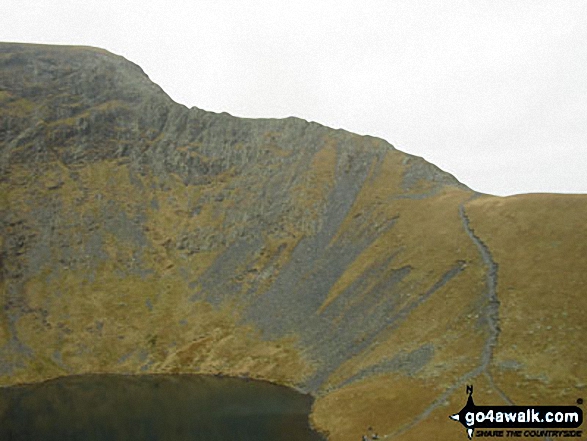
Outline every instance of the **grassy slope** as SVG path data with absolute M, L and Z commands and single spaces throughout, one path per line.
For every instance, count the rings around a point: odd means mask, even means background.
M 585 312 L 587 308 L 587 226 L 585 222 L 587 215 L 587 197 L 583 195 L 530 194 L 501 198 L 481 198 L 468 204 L 473 227 L 490 249 L 499 267 L 500 326 L 502 330 L 492 366 L 497 383 L 515 403 L 543 402 L 569 404 L 586 392 L 587 366 L 587 348 L 582 337 L 585 331 Z
M 457 388 L 444 394 L 450 379 L 445 376 L 435 377 L 422 372 L 418 375 L 385 374 L 368 378 L 328 394 L 317 401 L 313 416 L 315 423 L 330 428 L 333 439 L 353 440 L 371 426 L 392 439 L 410 440 L 431 439 L 455 439 L 462 435 L 462 425 L 447 423 L 447 414 L 460 409 L 465 402 L 464 384 L 474 384 L 477 404 L 557 404 L 572 405 L 585 394 L 587 373 L 586 362 L 587 352 L 581 338 L 585 331 L 584 316 L 587 309 L 586 285 L 587 281 L 585 240 L 587 232 L 584 221 L 587 211 L 587 197 L 580 195 L 531 194 L 504 198 L 485 196 L 464 204 L 475 234 L 486 244 L 498 266 L 497 284 L 500 332 L 489 369 L 471 376 Z M 461 328 L 432 332 L 425 338 L 432 341 L 455 330 L 458 346 L 443 359 L 455 361 L 459 355 L 474 361 L 474 355 L 466 353 L 475 346 L 462 321 Z M 419 325 L 405 325 L 409 333 L 404 339 L 397 330 L 390 345 L 381 344 L 371 352 L 391 353 L 399 348 L 410 348 L 417 341 Z M 437 309 L 447 307 L 458 321 L 471 317 L 458 314 L 459 308 L 446 302 L 451 298 L 430 302 L 431 309 L 421 313 L 431 326 L 440 315 Z M 461 307 L 468 288 L 462 285 L 459 290 Z M 439 395 L 447 401 L 436 406 L 432 403 Z M 355 359 L 346 364 L 357 370 Z M 358 363 L 370 363 L 370 354 Z
M 227 305 L 216 309 L 207 303 L 190 301 L 188 280 L 195 279 L 213 262 L 219 251 L 200 252 L 187 256 L 168 246 L 177 242 L 181 224 L 193 222 L 185 228 L 204 228 L 216 220 L 204 212 L 196 221 L 185 215 L 185 188 L 172 178 L 163 192 L 140 190 L 130 182 L 127 167 L 109 163 L 96 163 L 80 170 L 81 177 L 75 182 L 58 164 L 48 165 L 55 172 L 46 174 L 50 187 L 55 180 L 61 183 L 59 188 L 48 189 L 43 177 L 22 187 L 14 183 L 29 174 L 28 169 L 11 173 L 13 181 L 1 185 L 1 191 L 13 217 L 27 219 L 31 230 L 41 231 L 44 225 L 36 224 L 29 211 L 42 200 L 60 208 L 56 220 L 58 234 L 74 238 L 65 249 L 52 246 L 50 259 L 22 287 L 22 296 L 28 312 L 18 319 L 14 334 L 35 353 L 33 360 L 15 352 L 16 362 L 25 365 L 2 378 L 3 383 L 30 382 L 54 376 L 88 372 L 197 372 L 252 376 L 295 385 L 307 369 L 290 338 L 263 343 L 254 329 L 236 323 L 236 313 Z M 122 212 L 131 219 L 146 210 L 147 220 L 142 226 L 149 246 L 138 250 L 136 244 L 105 230 L 107 205 L 116 202 L 114 213 Z M 82 221 L 88 218 L 92 219 L 99 234 L 101 256 L 92 255 L 84 249 L 89 238 L 88 227 Z M 144 201 L 157 197 L 162 201 L 157 209 L 145 208 Z M 71 253 L 79 257 L 73 263 L 65 262 L 64 256 Z M 142 273 L 132 273 L 139 265 Z M 4 319 L 4 331 L 9 320 Z M 145 183 L 138 188 L 149 188 Z M 5 341 L 10 333 L 4 332 Z

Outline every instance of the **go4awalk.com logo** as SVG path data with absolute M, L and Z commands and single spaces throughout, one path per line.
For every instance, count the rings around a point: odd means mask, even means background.
M 568 430 L 579 428 L 583 420 L 583 412 L 578 406 L 476 406 L 473 400 L 473 386 L 468 385 L 466 390 L 468 395 L 467 403 L 459 412 L 450 416 L 451 419 L 459 422 L 466 428 L 468 439 L 472 438 L 474 434 L 479 437 L 534 437 L 538 438 L 555 437 L 573 437 L 577 438 L 582 436 L 582 430 Z

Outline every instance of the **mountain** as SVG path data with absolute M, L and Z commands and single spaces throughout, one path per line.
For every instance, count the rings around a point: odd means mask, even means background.
M 587 393 L 587 349 L 583 341 L 587 303 L 587 195 L 528 194 L 503 198 L 477 193 L 423 159 L 399 151 L 383 140 L 333 129 L 299 119 L 246 119 L 185 107 L 172 101 L 139 67 L 121 57 L 96 48 L 0 43 L 0 386 L 84 373 L 208 373 L 264 379 L 312 393 L 316 398 L 311 419 L 332 440 L 358 440 L 370 425 L 382 435 L 401 440 L 462 439 L 462 427 L 447 418 L 464 406 L 466 384 L 474 384 L 477 404 L 572 404 Z

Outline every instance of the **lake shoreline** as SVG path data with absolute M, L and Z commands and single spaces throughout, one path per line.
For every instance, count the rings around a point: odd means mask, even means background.
M 0 386 L 0 395 L 4 403 L 12 396 L 26 397 L 25 402 L 32 408 L 39 406 L 41 420 L 48 407 L 52 413 L 56 409 L 62 409 L 71 403 L 76 390 L 83 396 L 81 409 L 98 397 L 105 396 L 104 404 L 118 396 L 117 406 L 135 399 L 136 390 L 143 399 L 135 406 L 127 406 L 123 409 L 134 408 L 149 409 L 149 403 L 157 402 L 157 415 L 151 417 L 140 414 L 141 421 L 159 420 L 168 410 L 185 402 L 195 404 L 182 407 L 179 413 L 193 410 L 193 417 L 199 422 L 202 409 L 210 412 L 210 421 L 227 414 L 231 424 L 247 415 L 252 415 L 257 424 L 266 424 L 270 426 L 274 418 L 294 418 L 286 415 L 297 415 L 295 426 L 298 430 L 302 414 L 309 436 L 327 440 L 327 435 L 312 424 L 311 416 L 315 398 L 312 394 L 305 393 L 285 385 L 247 377 L 190 373 L 183 374 L 155 373 L 136 374 L 100 373 L 84 373 L 51 378 L 36 382 Z M 36 410 L 28 410 L 24 414 L 37 418 Z M 8 412 L 20 412 L 19 419 L 23 413 L 20 407 L 12 411 L 8 405 Z M 211 399 L 212 404 L 202 407 L 202 403 Z M 251 401 L 259 401 L 259 408 L 252 406 Z M 181 424 L 194 424 L 191 417 L 187 417 L 188 421 Z M 94 413 L 92 406 L 84 415 Z M 45 397 L 38 398 L 40 392 L 45 391 Z M 266 418 L 266 422 L 258 423 L 259 418 Z M 20 406 L 23 399 L 19 398 L 16 402 Z M 238 412 L 230 417 L 235 407 Z M 175 419 L 176 411 L 171 412 Z M 98 398 L 99 405 L 104 405 Z

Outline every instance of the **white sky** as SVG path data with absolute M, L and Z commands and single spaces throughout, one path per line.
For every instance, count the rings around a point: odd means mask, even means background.
M 401 150 L 421 156 L 449 172 L 475 190 L 500 195 L 533 192 L 587 193 L 587 0 L 461 0 L 306 1 L 216 0 L 169 1 L 2 0 L 0 7 L 0 41 L 90 45 L 104 48 L 134 61 L 178 103 L 245 117 L 298 117 L 358 133 L 382 137 Z

